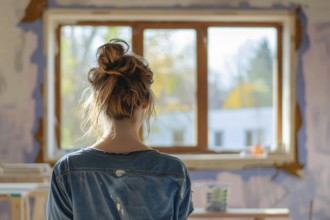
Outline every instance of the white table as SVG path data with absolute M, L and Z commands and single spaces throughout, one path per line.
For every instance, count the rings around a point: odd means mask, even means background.
M 219 219 L 222 218 L 250 218 L 256 220 L 264 220 L 267 218 L 282 218 L 289 217 L 289 210 L 286 208 L 268 208 L 264 209 L 254 208 L 229 208 L 224 212 L 209 212 L 204 209 L 198 209 L 198 208 L 194 210 L 194 211 L 189 217 L 190 219 L 197 218 Z
M 42 183 L 0 183 L 0 198 L 4 198 L 9 200 L 11 204 L 11 220 L 26 220 L 30 219 L 30 214 L 29 197 L 32 196 L 39 197 L 36 200 L 36 206 L 41 204 L 40 203 L 44 202 L 47 197 L 48 189 L 48 184 Z

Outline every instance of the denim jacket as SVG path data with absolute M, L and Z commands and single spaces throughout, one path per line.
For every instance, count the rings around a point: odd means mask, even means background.
M 177 158 L 152 150 L 135 151 L 125 154 L 110 153 L 92 148 L 86 148 L 79 151 L 66 155 L 59 160 L 54 167 L 51 179 L 51 183 L 47 205 L 47 220 L 65 220 L 69 219 L 82 220 L 100 220 L 104 219 L 111 220 L 185 220 L 193 210 L 191 198 L 191 184 L 187 170 L 183 163 Z

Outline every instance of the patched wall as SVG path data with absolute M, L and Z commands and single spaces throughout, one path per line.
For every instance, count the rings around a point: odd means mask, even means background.
M 305 164 L 304 177 L 300 179 L 272 169 L 258 168 L 232 172 L 224 171 L 192 171 L 191 175 L 194 184 L 207 181 L 216 181 L 230 184 L 230 199 L 229 206 L 236 207 L 288 207 L 291 212 L 291 220 L 307 220 L 310 202 L 314 201 L 313 220 L 330 220 L 330 149 L 329 145 L 330 141 L 330 34 L 330 4 L 329 0 L 310 1 L 306 0 L 286 1 L 268 1 L 260 0 L 240 1 L 218 0 L 174 0 L 162 1 L 142 0 L 138 1 L 132 0 L 113 1 L 105 0 L 48 0 L 49 8 L 61 7 L 66 8 L 86 8 L 93 7 L 157 9 L 166 9 L 189 8 L 198 9 L 217 8 L 222 9 L 243 8 L 247 9 L 256 8 L 291 8 L 301 3 L 303 11 L 302 18 L 305 30 L 303 42 L 299 55 L 297 82 L 298 101 L 302 111 L 303 123 L 298 135 L 298 141 L 299 155 L 301 162 Z M 39 149 L 39 145 L 35 138 L 39 119 L 42 115 L 42 98 L 40 88 L 44 78 L 44 69 L 45 59 L 42 46 L 43 27 L 41 20 L 30 23 L 20 23 L 29 0 L 5 0 L 0 2 L 0 28 L 0 118 L 0 160 L 11 162 L 33 162 Z M 0 219 L 8 219 L 8 214 L 0 214 Z M 8 205 L 0 202 L 1 210 Z

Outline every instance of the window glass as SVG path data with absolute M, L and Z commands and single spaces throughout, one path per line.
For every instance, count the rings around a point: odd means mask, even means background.
M 182 144 L 184 139 L 184 131 L 182 130 L 177 130 L 179 131 L 174 131 L 173 136 L 174 143 L 178 145 Z
M 81 115 L 79 101 L 84 90 L 88 87 L 87 74 L 90 69 L 91 68 L 96 66 L 96 51 L 98 47 L 114 38 L 120 38 L 125 40 L 131 45 L 131 28 L 123 26 L 62 26 L 60 32 L 60 84 L 59 92 L 60 94 L 60 113 L 57 114 L 60 121 L 60 135 L 59 145 L 61 148 L 68 149 L 75 147 L 83 147 L 80 145 L 88 145 L 96 140 L 92 138 L 89 139 L 83 138 L 83 133 L 81 129 L 82 120 Z
M 247 130 L 245 133 L 246 141 L 245 145 L 248 146 L 253 146 L 258 145 L 258 144 L 263 142 L 263 130 L 257 129 L 259 130 Z
M 208 118 L 209 133 L 218 130 L 222 130 L 226 135 L 226 139 L 224 139 L 222 144 L 224 150 L 237 151 L 245 150 L 246 144 L 260 144 L 268 148 L 274 144 L 275 136 L 275 107 L 274 97 L 276 94 L 274 83 L 276 74 L 273 69 L 276 65 L 277 49 L 277 33 L 276 28 L 270 27 L 209 27 L 208 32 Z M 246 130 L 263 131 L 263 138 L 256 138 L 250 132 L 245 133 Z M 214 150 L 217 144 L 209 139 L 209 148 Z
M 154 72 L 154 80 L 153 89 L 156 100 L 155 104 L 157 115 L 156 120 L 151 122 L 151 133 L 145 137 L 146 143 L 152 146 L 171 146 L 179 144 L 180 146 L 195 146 L 197 142 L 196 131 L 196 79 L 197 75 L 196 60 L 196 31 L 192 29 L 145 29 L 143 42 L 144 46 L 144 57 L 150 62 L 150 66 Z M 182 142 L 178 143 L 172 134 L 179 130 L 183 131 L 182 138 Z
M 214 133 L 215 137 L 215 146 L 220 147 L 223 145 L 223 132 L 219 131 L 218 131 Z

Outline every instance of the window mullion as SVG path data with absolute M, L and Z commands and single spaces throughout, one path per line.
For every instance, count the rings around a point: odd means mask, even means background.
M 134 53 L 139 55 L 142 56 L 143 56 L 143 29 L 141 26 L 141 25 L 135 23 L 131 26 L 132 30 L 132 49 Z M 142 141 L 144 137 L 144 132 L 143 128 L 140 128 L 139 133 L 139 135 L 140 137 Z
M 136 24 L 133 24 L 132 27 L 132 45 L 134 53 L 139 54 L 137 55 L 143 56 L 143 29 L 140 25 Z
M 208 84 L 207 77 L 207 26 L 201 25 L 197 30 L 197 59 L 196 64 L 197 62 L 197 110 L 197 135 L 198 141 L 197 147 L 199 151 L 207 151 L 208 147 L 207 139 L 208 137 L 208 115 L 207 117 L 208 109 L 208 99 L 207 82 Z
M 61 72 L 61 50 L 59 49 L 56 54 L 55 57 L 55 77 L 54 75 L 55 81 L 55 101 L 54 105 L 55 109 L 55 115 L 57 123 L 55 126 L 55 139 L 57 142 L 57 146 L 60 150 L 62 148 L 61 144 L 62 134 L 62 105 L 61 84 L 61 77 L 62 79 Z M 58 25 L 56 29 L 55 30 L 55 35 L 56 45 L 58 45 L 58 48 L 61 48 L 61 31 L 62 25 Z
M 282 32 L 282 28 L 279 24 L 279 26 L 277 26 L 277 41 L 278 46 L 277 57 L 277 70 L 276 79 L 277 85 L 276 92 L 277 96 L 276 105 L 277 106 L 276 113 L 277 114 L 276 119 L 277 119 L 276 126 L 276 139 L 277 137 L 276 143 L 280 150 L 283 150 L 282 147 L 283 142 L 282 137 L 282 94 L 283 96 L 282 87 L 282 81 L 283 77 L 282 75 L 283 73 L 282 68 L 283 62 L 282 64 L 283 51 Z

